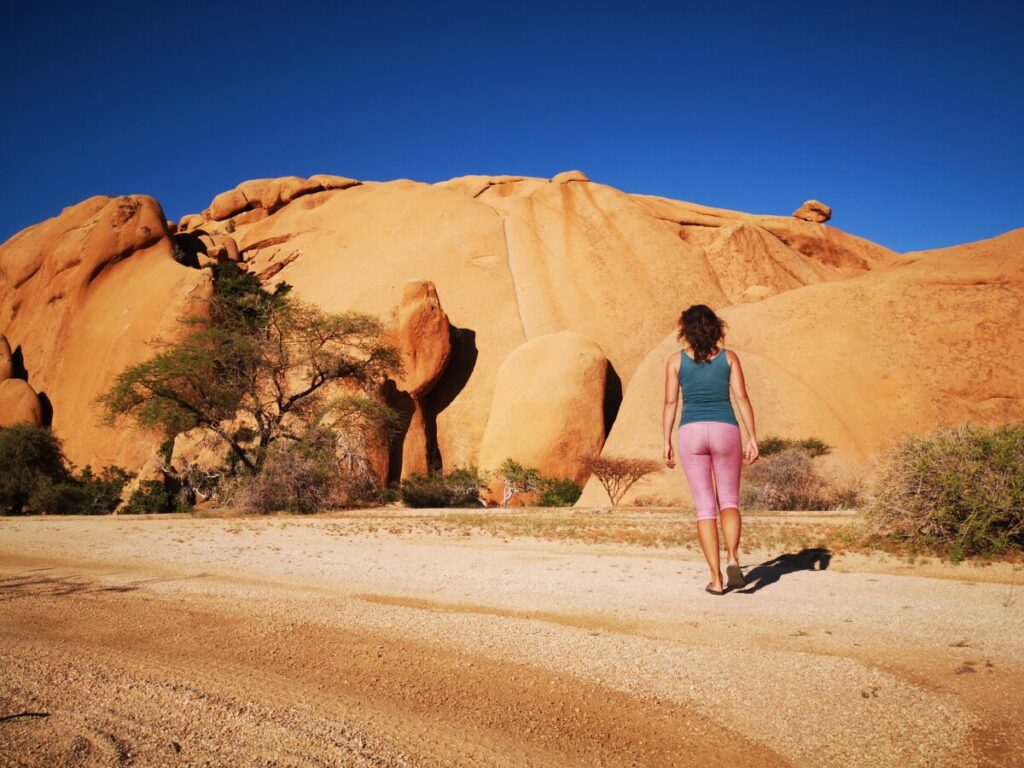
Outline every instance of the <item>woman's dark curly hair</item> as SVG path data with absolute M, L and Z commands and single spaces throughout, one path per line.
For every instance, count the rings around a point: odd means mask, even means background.
M 677 337 L 680 342 L 685 339 L 693 351 L 693 358 L 698 364 L 707 361 L 717 344 L 724 336 L 726 325 L 708 306 L 700 304 L 691 306 L 682 312 L 679 319 L 679 332 Z

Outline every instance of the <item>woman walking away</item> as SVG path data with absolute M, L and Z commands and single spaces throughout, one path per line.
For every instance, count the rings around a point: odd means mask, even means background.
M 693 305 L 680 315 L 678 338 L 683 348 L 668 359 L 666 367 L 664 405 L 664 459 L 668 467 L 674 467 L 672 429 L 680 388 L 683 394 L 683 406 L 677 434 L 679 460 L 686 475 L 696 509 L 698 537 L 711 572 L 711 580 L 705 591 L 718 596 L 726 593 L 720 568 L 720 555 L 717 519 L 719 512 L 727 551 L 727 589 L 746 586 L 738 560 L 741 523 L 739 508 L 739 484 L 742 459 L 741 434 L 729 397 L 731 391 L 739 409 L 748 437 L 745 451 L 748 464 L 757 461 L 758 453 L 753 411 L 746 390 L 740 361 L 735 353 L 720 346 L 724 333 L 724 323 L 706 305 Z

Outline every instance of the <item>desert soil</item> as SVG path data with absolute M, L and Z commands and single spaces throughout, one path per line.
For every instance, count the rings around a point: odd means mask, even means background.
M 1024 573 L 1010 565 L 915 565 L 883 555 L 807 553 L 778 560 L 785 550 L 755 549 L 745 554 L 749 588 L 718 597 L 705 594 L 706 567 L 694 549 L 509 536 L 468 526 L 423 524 L 427 517 L 378 510 L 372 526 L 365 514 L 308 518 L 0 518 L 0 766 L 815 766 L 1002 766 L 1022 764 L 1024 699 Z

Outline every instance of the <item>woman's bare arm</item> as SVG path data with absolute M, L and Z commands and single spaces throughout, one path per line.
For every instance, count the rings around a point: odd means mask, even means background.
M 675 466 L 674 453 L 672 442 L 672 433 L 679 396 L 679 389 L 678 370 L 679 360 L 678 355 L 674 355 L 666 362 L 663 413 L 663 425 L 664 437 L 663 458 L 667 466 L 671 468 Z
M 746 458 L 748 463 L 752 463 L 757 460 L 759 453 L 757 442 L 753 409 L 746 390 L 745 381 L 741 365 L 738 357 L 732 350 L 726 350 L 731 367 L 730 378 L 730 389 L 738 407 L 740 415 L 747 432 Z

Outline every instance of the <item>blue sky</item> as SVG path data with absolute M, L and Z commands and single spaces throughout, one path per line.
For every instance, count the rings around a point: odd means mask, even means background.
M 170 218 L 201 210 L 215 194 L 249 178 L 322 172 L 373 180 L 409 178 L 430 182 L 471 173 L 510 173 L 545 177 L 573 167 L 617 188 L 758 213 L 789 214 L 809 197 L 833 206 L 833 225 L 901 251 L 950 245 L 1000 234 L 1024 222 L 1024 2 L 699 3 L 357 2 L 274 4 L 251 0 L 245 3 L 1 3 L 0 8 L 0 240 L 93 194 L 147 193 L 159 199 Z

